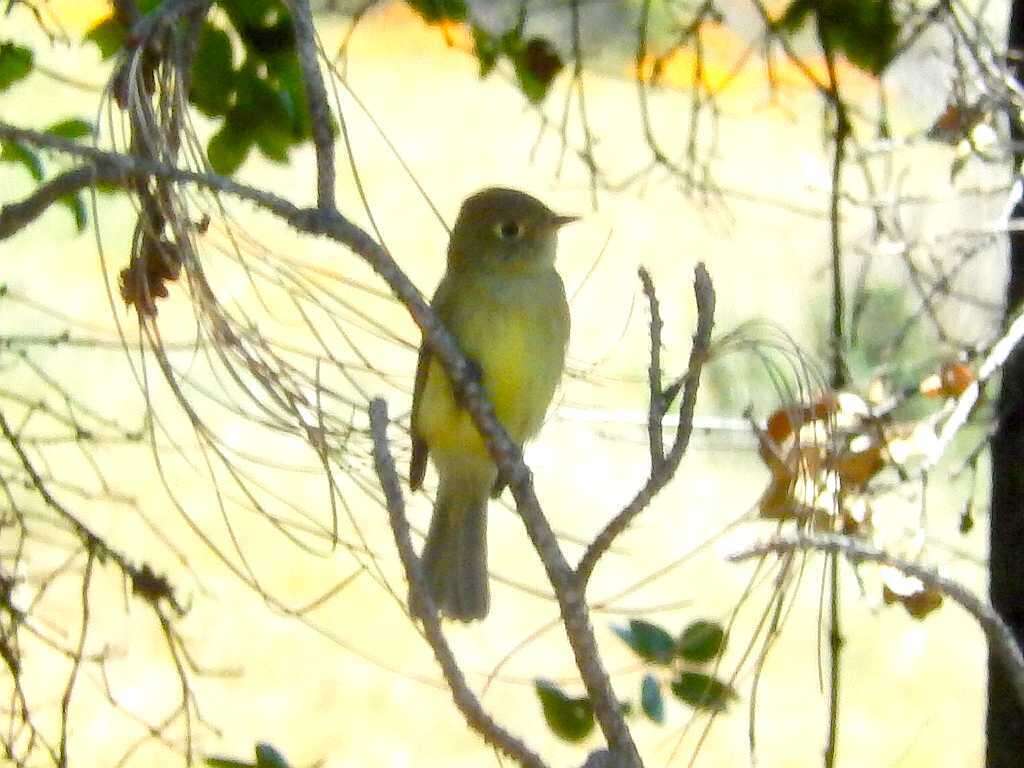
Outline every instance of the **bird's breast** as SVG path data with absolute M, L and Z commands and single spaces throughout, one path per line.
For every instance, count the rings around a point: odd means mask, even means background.
M 445 320 L 465 354 L 479 366 L 483 386 L 495 408 L 496 415 L 513 440 L 521 443 L 538 431 L 562 373 L 569 330 L 568 312 L 561 280 L 553 272 L 550 279 L 497 281 L 493 286 L 485 283 L 474 287 L 472 294 L 460 295 Z M 424 394 L 424 407 L 419 418 L 422 436 L 437 449 L 454 442 L 466 449 L 483 449 L 483 444 L 469 416 L 455 401 L 446 375 L 435 359 L 429 372 Z

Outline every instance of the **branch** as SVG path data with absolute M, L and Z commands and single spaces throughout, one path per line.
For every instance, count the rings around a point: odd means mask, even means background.
M 335 154 L 331 115 L 326 90 L 318 62 L 317 40 L 309 0 L 290 0 L 297 53 L 304 80 L 307 104 L 310 114 L 317 169 L 317 198 L 319 207 L 325 209 L 335 209 Z
M 993 346 L 991 350 L 978 368 L 977 378 L 961 394 L 943 426 L 939 436 L 923 465 L 925 471 L 932 469 L 939 461 L 960 429 L 966 424 L 980 397 L 982 387 L 988 379 L 1001 369 L 1009 356 L 1024 337 L 1024 313 L 1021 313 L 1012 323 L 1005 333 Z
M 664 396 L 662 385 L 661 356 L 661 333 L 663 326 L 654 284 L 646 268 L 640 267 L 638 274 L 643 286 L 644 293 L 648 300 L 651 315 L 650 324 L 650 363 L 648 373 L 649 391 L 648 434 L 652 473 L 656 471 L 664 461 L 664 446 L 663 419 L 668 405 Z
M 641 760 L 600 657 L 581 586 L 564 556 L 537 499 L 530 474 L 518 448 L 497 420 L 492 406 L 450 332 L 442 324 L 419 291 L 386 250 L 367 233 L 335 209 L 301 208 L 278 196 L 215 174 L 194 172 L 157 162 L 91 148 L 35 131 L 17 128 L 0 120 L 0 138 L 17 140 L 90 160 L 108 162 L 128 177 L 144 179 L 150 177 L 195 185 L 251 202 L 282 219 L 299 232 L 325 236 L 342 244 L 364 260 L 385 281 L 410 314 L 471 415 L 502 475 L 507 478 L 520 516 L 539 555 L 559 603 L 566 634 L 596 718 L 615 757 L 628 766 L 641 766 Z M 707 282 L 707 295 L 713 297 L 706 273 L 700 266 L 697 273 Z M 689 427 L 680 430 L 688 436 Z M 687 381 L 688 393 L 693 382 Z M 695 383 L 691 396 L 696 397 Z
M 39 217 L 52 205 L 65 196 L 72 195 L 97 182 L 112 183 L 123 178 L 123 174 L 109 164 L 99 164 L 79 167 L 60 174 L 39 187 L 31 194 L 22 200 L 4 205 L 0 209 L 0 240 L 11 237 Z
M 383 490 L 391 526 L 398 551 L 412 595 L 411 604 L 423 606 L 421 614 L 426 639 L 432 649 L 451 692 L 454 703 L 470 727 L 482 736 L 484 740 L 524 766 L 535 768 L 546 768 L 545 762 L 518 738 L 507 731 L 486 712 L 468 685 L 442 630 L 440 620 L 424 578 L 421 565 L 413 546 L 398 474 L 387 441 L 388 414 L 385 400 L 378 398 L 370 402 L 369 414 L 373 443 L 374 466 Z
M 182 16 L 209 5 L 212 0 L 172 0 L 161 4 L 155 9 L 133 23 L 131 34 L 132 42 L 136 45 L 145 41 L 161 27 L 169 26 Z M 132 12 L 127 14 L 130 18 L 137 17 L 138 11 L 132 3 Z M 115 5 L 121 6 L 122 2 Z
M 776 538 L 729 555 L 728 559 L 733 562 L 764 556 L 769 553 L 782 555 L 797 551 L 819 551 L 836 555 L 842 553 L 855 563 L 872 562 L 894 568 L 949 597 L 975 618 L 987 638 L 991 651 L 1000 657 L 1010 677 L 1011 684 L 1020 702 L 1024 705 L 1024 656 L 1012 631 L 996 611 L 961 584 L 938 574 L 934 569 L 893 557 L 884 551 L 849 537 L 835 534 L 822 534 L 814 535 L 797 534 Z
M 679 424 L 674 442 L 666 458 L 652 468 L 648 480 L 631 502 L 612 519 L 588 547 L 577 568 L 577 579 L 580 589 L 584 590 L 596 564 L 616 539 L 649 504 L 673 477 L 687 448 L 692 429 L 694 411 L 702 368 L 709 355 L 715 305 L 715 294 L 711 279 L 703 263 L 698 263 L 695 269 L 694 288 L 698 312 L 697 325 L 689 360 L 679 415 Z M 652 336 L 655 331 L 652 319 Z M 653 313 L 657 304 L 652 304 Z M 652 445 L 652 457 L 655 450 Z M 654 361 L 652 349 L 652 366 Z

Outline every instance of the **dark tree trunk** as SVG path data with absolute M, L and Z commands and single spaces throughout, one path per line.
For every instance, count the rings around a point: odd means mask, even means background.
M 993 607 L 1009 623 L 1019 642 L 1024 642 L 1024 354 L 1019 346 L 1010 357 L 1004 367 L 995 434 L 992 444 L 992 481 L 990 551 L 990 591 Z M 986 768 L 1019 768 L 1024 765 L 1024 712 L 1008 682 L 1007 675 L 1000 661 L 990 653 L 989 662 Z M 1011 232 L 1009 238 L 1009 273 L 1006 298 L 1006 311 L 1008 319 L 1021 309 L 1024 298 L 1024 232 Z M 1024 78 L 1024 0 L 1013 0 L 1009 23 L 1008 38 L 1009 62 L 1019 82 Z M 1016 147 L 1024 146 L 1024 126 L 1016 112 L 1012 109 L 1010 130 Z M 1024 219 L 1024 202 L 1018 201 L 1013 213 L 1014 219 Z M 1020 167 L 1024 153 L 1019 148 L 1015 152 L 1015 169 Z

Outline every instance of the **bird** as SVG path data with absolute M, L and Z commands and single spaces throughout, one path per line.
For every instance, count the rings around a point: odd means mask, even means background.
M 538 199 L 518 190 L 493 186 L 469 196 L 461 206 L 449 239 L 446 270 L 432 298 L 431 307 L 459 345 L 506 432 L 520 447 L 538 432 L 563 373 L 570 332 L 570 313 L 563 282 L 555 266 L 558 230 L 578 217 L 556 214 Z M 411 417 L 412 448 L 409 476 L 412 490 L 422 487 L 429 455 L 438 474 L 438 486 L 431 521 L 420 559 L 427 588 L 440 614 L 463 623 L 485 618 L 490 607 L 487 561 L 486 513 L 489 496 L 499 495 L 504 484 L 473 419 L 454 391 L 447 374 L 425 340 L 420 347 L 415 379 Z M 422 609 L 410 601 L 410 611 L 419 616 Z

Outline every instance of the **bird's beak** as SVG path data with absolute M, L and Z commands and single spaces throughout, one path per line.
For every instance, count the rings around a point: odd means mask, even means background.
M 549 221 L 549 226 L 553 229 L 558 229 L 568 224 L 578 221 L 581 217 L 572 215 L 554 215 Z

